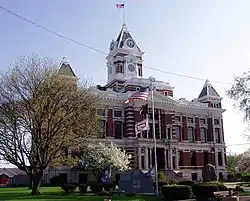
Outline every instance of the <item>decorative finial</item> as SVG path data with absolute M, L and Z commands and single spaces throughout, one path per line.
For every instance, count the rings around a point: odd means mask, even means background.
M 61 64 L 69 64 L 69 62 L 66 56 L 65 55 L 62 59 Z

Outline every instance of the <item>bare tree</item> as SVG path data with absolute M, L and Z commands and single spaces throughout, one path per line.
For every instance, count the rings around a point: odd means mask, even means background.
M 63 148 L 72 147 L 76 149 L 80 145 L 86 142 L 88 138 L 97 133 L 99 128 L 99 123 L 98 119 L 91 108 L 95 108 L 97 101 L 97 97 L 91 95 L 90 89 L 86 87 L 86 84 L 76 83 L 79 82 L 71 77 L 57 75 L 57 65 L 54 64 L 51 59 L 32 56 L 18 59 L 7 73 L 3 73 L 0 77 L 0 156 L 5 160 L 12 164 L 16 165 L 19 169 L 26 172 L 32 178 L 32 194 L 39 194 L 39 185 L 44 170 L 51 164 L 59 161 L 65 163 L 72 161 L 69 155 L 63 155 L 61 151 Z

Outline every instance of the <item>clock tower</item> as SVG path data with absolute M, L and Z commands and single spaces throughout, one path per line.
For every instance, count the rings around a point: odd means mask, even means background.
M 127 80 L 131 79 L 133 77 L 142 77 L 142 56 L 145 52 L 142 52 L 129 32 L 126 26 L 127 25 L 123 25 L 121 30 L 116 40 L 112 40 L 110 44 L 109 53 L 110 54 L 106 57 L 107 63 L 108 76 L 107 87 L 110 88 L 114 88 L 114 86 L 121 85 Z

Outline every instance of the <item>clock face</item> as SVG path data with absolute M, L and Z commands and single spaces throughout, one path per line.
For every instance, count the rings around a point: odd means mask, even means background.
M 135 45 L 134 39 L 133 41 L 130 37 L 126 42 L 126 43 L 128 47 L 133 48 Z
M 132 72 L 136 71 L 135 70 L 135 65 L 133 64 L 129 64 L 128 66 L 128 70 Z

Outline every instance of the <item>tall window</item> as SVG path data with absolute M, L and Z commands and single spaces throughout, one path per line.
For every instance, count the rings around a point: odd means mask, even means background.
M 155 124 L 155 130 L 156 138 L 159 139 L 160 139 L 160 129 L 159 131 L 160 127 L 159 129 L 159 124 Z
M 181 160 L 183 160 L 182 155 L 182 151 L 178 151 L 178 162 L 179 166 L 182 166 L 183 165 L 183 161 Z
M 176 126 L 175 129 L 176 139 L 177 137 L 178 141 L 181 141 L 182 140 L 182 136 L 181 131 L 181 129 L 182 131 L 181 126 Z
M 188 127 L 188 141 L 193 142 L 195 141 L 194 134 L 194 128 L 192 127 Z
M 97 115 L 101 116 L 105 116 L 105 109 L 97 109 Z
M 194 123 L 194 119 L 192 117 L 188 117 L 187 120 L 188 123 Z
M 215 137 L 216 143 L 221 143 L 220 134 L 220 128 L 215 128 Z
M 175 116 L 175 122 L 180 122 L 181 121 L 180 116 Z
M 214 119 L 214 125 L 219 125 L 219 119 Z
M 116 73 L 124 73 L 124 63 L 122 62 L 118 62 L 115 64 L 116 68 Z
M 191 165 L 192 166 L 196 166 L 197 165 L 196 160 L 196 152 L 195 151 L 191 151 L 190 153 Z
M 106 135 L 106 121 L 104 120 L 100 120 L 100 132 L 102 133 L 100 133 L 102 137 L 105 137 Z
M 122 111 L 116 110 L 114 110 L 114 117 L 122 117 Z
M 223 165 L 222 160 L 222 152 L 218 152 L 218 165 L 221 166 Z
M 208 164 L 209 162 L 209 155 L 208 151 L 205 151 L 203 152 L 204 156 L 204 165 Z
M 200 124 L 205 124 L 206 122 L 207 121 L 203 118 L 200 119 Z
M 114 124 L 115 135 L 114 138 L 117 139 L 122 139 L 123 127 L 123 125 L 121 121 L 115 121 Z
M 206 143 L 207 141 L 207 139 L 206 128 L 201 128 L 200 130 L 200 134 L 201 142 Z
M 171 139 L 171 128 L 167 128 L 167 139 Z

